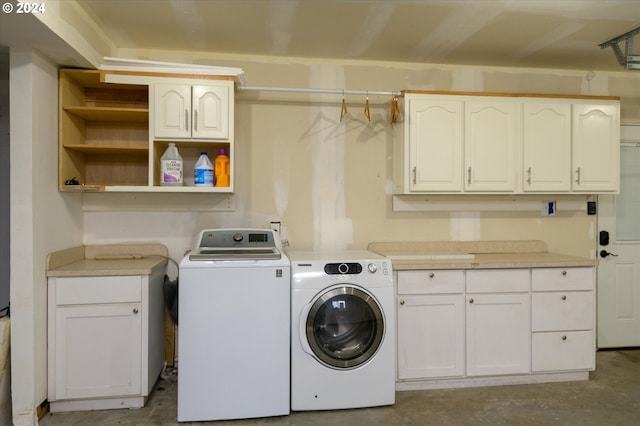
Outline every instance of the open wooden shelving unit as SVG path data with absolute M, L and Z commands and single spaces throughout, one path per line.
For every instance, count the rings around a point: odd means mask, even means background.
M 119 186 L 144 187 L 148 186 L 149 154 L 149 102 L 148 85 L 124 85 L 103 83 L 100 70 L 86 70 L 61 69 L 59 77 L 59 102 L 60 106 L 59 127 L 59 190 L 64 191 L 93 190 L 103 190 L 108 186 Z M 80 185 L 67 185 L 66 181 L 76 178 Z

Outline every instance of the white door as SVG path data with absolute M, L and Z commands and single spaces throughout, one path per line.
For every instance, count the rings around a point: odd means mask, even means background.
M 465 191 L 513 192 L 516 188 L 515 148 L 519 141 L 518 132 L 517 103 L 511 100 L 480 100 L 465 102 L 464 152 L 465 150 Z
M 193 86 L 192 90 L 193 122 L 192 137 L 200 139 L 227 139 L 229 136 L 229 97 L 230 87 L 221 85 L 219 86 Z
M 571 187 L 571 104 L 567 102 L 552 102 L 526 101 L 523 106 L 523 191 L 527 192 L 542 191 L 569 191 Z
M 597 344 L 599 348 L 640 346 L 640 219 L 640 144 L 640 126 L 621 126 L 621 162 L 620 195 L 599 195 L 598 227 L 600 239 L 598 248 L 599 260 L 597 286 L 598 290 L 597 335 Z M 603 232 L 608 233 L 609 243 L 605 245 L 603 239 Z M 635 139 L 638 142 L 629 142 Z
M 463 157 L 462 150 L 463 104 L 462 100 L 409 98 L 409 135 L 410 191 L 447 191 L 460 192 L 462 188 L 462 165 Z
M 572 145 L 572 164 L 574 176 L 572 187 L 573 191 L 595 193 L 608 192 L 606 191 L 617 192 L 619 185 L 619 140 L 619 103 L 593 105 L 587 104 L 573 104 L 572 123 L 573 138 Z
M 191 88 L 189 85 L 171 84 L 156 84 L 154 90 L 154 108 L 153 112 L 154 124 L 154 137 L 159 138 L 191 138 Z
M 141 395 L 142 314 L 140 304 L 130 303 L 128 304 L 114 304 L 92 305 L 57 307 L 56 312 L 55 339 L 56 343 L 55 364 L 55 373 L 56 399 L 84 398 Z
M 530 315 L 530 297 L 528 293 L 514 294 L 467 294 L 466 324 L 467 370 L 467 376 L 528 373 L 530 369 L 530 344 L 531 340 Z
M 416 379 L 440 377 L 452 377 L 464 375 L 464 296 L 460 295 L 439 295 L 399 296 L 399 304 L 397 312 L 398 379 Z

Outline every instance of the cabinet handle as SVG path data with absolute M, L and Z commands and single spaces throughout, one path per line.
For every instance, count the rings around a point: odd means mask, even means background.
M 429 275 L 430 278 L 434 278 L 435 276 L 435 275 L 432 271 Z
M 566 276 L 567 275 L 567 271 L 565 270 L 563 270 L 562 273 L 563 276 Z
M 563 341 L 566 341 L 567 340 L 567 336 L 565 335 L 563 335 L 562 338 Z
M 579 166 L 576 171 L 576 181 L 575 181 L 579 186 L 581 179 L 581 169 Z
M 474 303 L 474 299 L 472 298 L 470 298 L 469 301 L 470 304 L 473 304 Z
M 566 295 L 562 295 L 561 299 L 564 301 L 568 298 L 567 297 Z
M 185 109 L 185 125 L 186 131 L 188 131 L 190 130 L 189 125 L 189 114 L 187 109 Z
M 196 110 L 194 110 L 193 121 L 192 127 L 195 133 L 196 132 L 198 131 L 197 125 L 198 121 L 198 111 Z
M 417 182 L 417 167 L 414 166 L 413 169 L 413 184 L 415 185 Z
M 404 300 L 400 300 L 399 304 L 400 302 L 400 305 L 405 305 L 405 301 Z
M 527 171 L 528 176 L 527 178 L 527 182 L 530 186 L 531 184 L 531 182 L 532 170 L 530 166 Z
M 468 172 L 467 170 L 468 176 L 467 181 L 470 186 L 471 182 L 471 167 L 468 167 Z
M 139 313 L 139 309 L 138 308 L 134 308 L 133 311 L 134 314 L 138 314 Z

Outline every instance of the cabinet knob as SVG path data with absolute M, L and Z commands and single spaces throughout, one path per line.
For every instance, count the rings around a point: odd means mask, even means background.
M 563 276 L 566 276 L 567 275 L 567 271 L 565 270 L 563 270 L 562 273 Z
M 432 271 L 429 275 L 430 278 L 434 278 L 435 276 L 435 275 Z
M 405 301 L 404 300 L 400 300 L 399 304 L 400 302 L 400 305 L 405 305 Z
M 565 335 L 563 335 L 562 338 L 563 341 L 566 341 L 567 340 L 567 336 Z
M 563 301 L 567 299 L 567 296 L 566 295 L 562 295 L 561 299 L 563 300 Z
M 473 304 L 474 303 L 474 299 L 472 298 L 470 298 L 469 301 L 470 304 Z
M 133 311 L 134 314 L 138 314 L 139 313 L 139 309 L 138 308 L 134 308 Z

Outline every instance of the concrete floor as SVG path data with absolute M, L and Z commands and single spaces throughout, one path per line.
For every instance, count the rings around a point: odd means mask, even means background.
M 591 373 L 590 381 L 458 389 L 398 392 L 394 406 L 349 410 L 312 412 L 295 412 L 289 416 L 261 419 L 190 423 L 194 425 L 214 424 L 218 426 L 273 425 L 325 426 L 430 425 L 550 425 L 640 425 L 640 350 L 635 350 L 603 351 L 597 352 L 597 370 Z M 141 409 L 48 414 L 40 421 L 41 426 L 69 425 L 176 425 L 176 376 L 170 376 L 157 384 L 145 407 Z

